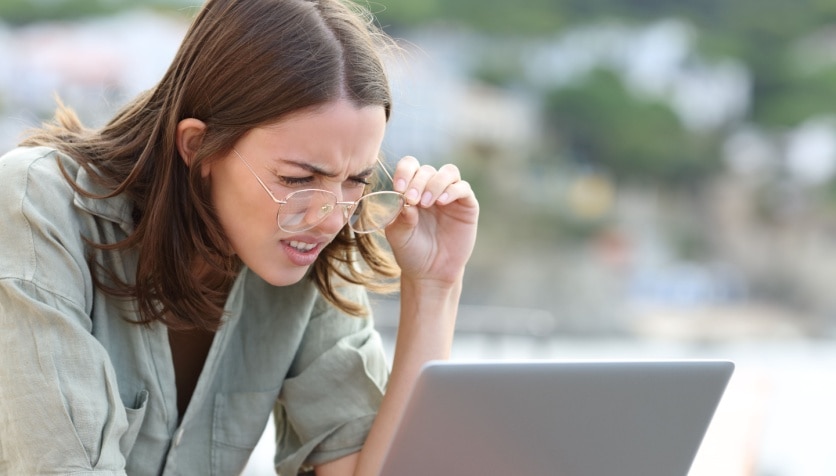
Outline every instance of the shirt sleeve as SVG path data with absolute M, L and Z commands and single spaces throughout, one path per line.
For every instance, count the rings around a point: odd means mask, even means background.
M 288 377 L 284 382 L 275 413 L 277 437 L 276 469 L 279 475 L 295 475 L 316 465 L 331 461 L 360 450 L 371 427 L 383 397 L 389 371 L 379 334 L 374 330 L 372 317 L 356 317 L 345 315 L 321 298 L 315 308 Z M 369 304 L 363 287 L 350 287 L 343 294 L 357 302 Z
M 125 461 L 119 446 L 120 439 L 127 429 L 127 418 L 116 387 L 115 373 L 105 350 L 92 335 L 89 314 L 91 286 L 78 224 L 72 220 L 72 194 L 62 176 L 54 171 L 54 157 L 39 160 L 7 156 L 0 160 L 0 174 L 5 185 L 0 190 L 0 214 L 4 222 L 0 232 L 0 321 L 0 474 L 124 474 Z

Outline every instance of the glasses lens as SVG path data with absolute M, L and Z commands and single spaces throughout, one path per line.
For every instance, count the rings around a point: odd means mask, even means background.
M 278 224 L 281 229 L 290 232 L 297 232 L 307 230 L 319 224 L 332 213 L 336 205 L 336 197 L 333 193 L 323 190 L 304 190 L 292 193 L 285 198 L 286 203 L 281 206 L 278 213 Z
M 384 228 L 393 222 L 401 211 L 404 205 L 403 195 L 398 193 L 389 191 L 382 191 L 366 195 L 359 200 L 349 221 L 351 228 L 357 233 L 370 233 Z

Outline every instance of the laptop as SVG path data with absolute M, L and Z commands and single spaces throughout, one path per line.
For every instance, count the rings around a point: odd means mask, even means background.
M 381 476 L 507 476 L 686 476 L 733 371 L 734 364 L 726 361 L 536 362 L 431 362 L 423 368 L 392 441 L 382 468 Z

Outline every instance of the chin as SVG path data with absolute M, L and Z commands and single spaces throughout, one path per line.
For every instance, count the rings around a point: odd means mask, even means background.
M 286 286 L 290 286 L 298 283 L 307 276 L 310 269 L 309 267 L 290 270 L 284 269 L 274 270 L 265 270 L 251 269 L 254 271 L 266 282 L 273 286 L 279 287 Z

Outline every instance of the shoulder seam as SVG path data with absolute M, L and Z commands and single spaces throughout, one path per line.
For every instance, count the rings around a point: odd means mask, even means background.
M 61 293 L 43 286 L 33 279 L 11 276 L 0 277 L 0 282 L 7 281 L 13 281 L 28 284 L 35 288 L 59 299 L 67 304 L 85 309 L 84 303 L 79 303 L 67 296 Z

